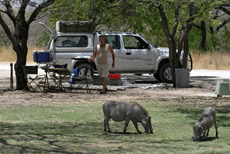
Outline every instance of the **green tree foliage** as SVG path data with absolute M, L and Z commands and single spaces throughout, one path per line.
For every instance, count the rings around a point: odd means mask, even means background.
M 162 37 L 163 33 L 160 23 L 159 14 L 157 10 L 149 5 L 141 5 L 135 0 L 102 0 L 104 1 L 98 0 L 71 0 L 67 1 L 57 0 L 55 4 L 55 9 L 53 9 L 49 20 L 53 28 L 55 27 L 55 23 L 60 20 L 67 21 L 78 21 L 85 20 L 95 22 L 97 26 L 97 30 L 106 31 L 134 31 L 140 33 L 145 37 L 152 43 L 162 45 L 167 45 Z
M 134 31 L 140 33 L 152 43 L 161 46 L 167 46 L 167 44 L 164 37 L 160 37 L 164 35 L 161 23 L 160 15 L 158 11 L 155 6 L 160 4 L 164 5 L 164 10 L 168 19 L 168 23 L 169 29 L 173 28 L 175 22 L 175 18 L 174 9 L 176 5 L 180 7 L 178 21 L 178 29 L 174 39 L 178 40 L 180 38 L 180 34 L 179 30 L 181 30 L 188 17 L 188 3 L 193 2 L 197 10 L 197 14 L 195 15 L 193 23 L 198 26 L 195 27 L 200 27 L 201 21 L 205 21 L 206 27 L 205 39 L 204 41 L 208 40 L 204 46 L 208 46 L 208 50 L 213 46 L 210 38 L 213 38 L 218 46 L 219 39 L 215 40 L 216 36 L 210 37 L 210 29 L 207 27 L 217 27 L 222 23 L 219 19 L 214 19 L 213 14 L 213 8 L 219 9 L 226 10 L 227 1 L 207 0 L 179 0 L 181 1 L 173 0 L 168 1 L 162 0 L 102 0 L 71 0 L 67 1 L 57 0 L 55 4 L 55 9 L 53 10 L 49 19 L 53 28 L 57 20 L 61 20 L 68 21 L 70 20 L 75 21 L 86 20 L 95 22 L 98 26 L 97 25 L 97 30 L 112 31 Z M 202 32 L 200 28 L 196 30 L 193 28 L 190 34 L 192 39 L 189 39 L 192 49 L 199 49 L 202 43 Z
M 224 37 L 224 34 L 230 30 L 226 27 L 228 27 L 230 22 L 230 6 L 229 1 L 224 0 L 220 1 L 215 0 L 208 3 L 200 4 L 205 6 L 202 6 L 199 12 L 199 18 L 196 18 L 195 22 L 194 23 L 195 28 L 193 28 L 193 30 L 190 36 L 192 39 L 189 40 L 194 40 L 196 37 L 195 41 L 191 41 L 192 47 L 193 49 L 202 50 L 214 50 L 222 48 L 222 49 L 226 49 L 225 43 L 224 47 L 221 42 L 227 42 L 225 41 L 229 39 Z M 201 40 L 198 43 L 197 40 Z
M 50 34 L 49 32 L 43 32 L 43 33 L 42 37 L 39 38 L 36 44 L 36 46 L 41 47 L 47 46 L 50 40 L 51 35 Z

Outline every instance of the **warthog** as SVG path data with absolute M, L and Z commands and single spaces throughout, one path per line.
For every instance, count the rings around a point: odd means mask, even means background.
M 116 122 L 125 121 L 125 125 L 123 131 L 123 133 L 126 133 L 126 130 L 130 120 L 132 121 L 138 133 L 142 133 L 141 132 L 138 128 L 138 124 L 136 123 L 141 123 L 145 130 L 145 133 L 153 133 L 151 122 L 151 118 L 148 113 L 141 105 L 137 103 L 119 102 L 114 101 L 110 101 L 103 104 L 103 110 L 105 119 L 104 122 L 104 131 L 106 131 L 111 132 L 110 128 L 109 127 L 109 122 L 110 118 Z
M 218 133 L 216 121 L 216 113 L 214 108 L 210 107 L 206 108 L 205 108 L 202 114 L 198 120 L 199 121 L 196 121 L 194 126 L 193 127 L 194 134 L 192 138 L 194 141 L 205 140 L 209 134 L 209 130 L 213 125 L 214 124 L 216 131 L 216 138 L 218 138 Z M 200 135 L 204 134 L 203 135 L 203 136 Z

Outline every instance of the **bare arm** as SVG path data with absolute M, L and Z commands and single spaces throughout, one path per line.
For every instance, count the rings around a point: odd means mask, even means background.
M 91 58 L 95 59 L 94 58 L 96 57 L 97 53 L 97 46 L 96 46 L 93 54 Z
M 110 44 L 109 46 L 109 50 L 112 55 L 112 61 L 113 59 L 112 68 L 116 67 L 115 66 L 115 55 L 112 47 L 111 46 Z
M 93 61 L 97 54 L 97 46 L 96 46 L 93 54 L 89 60 L 87 61 L 92 62 Z

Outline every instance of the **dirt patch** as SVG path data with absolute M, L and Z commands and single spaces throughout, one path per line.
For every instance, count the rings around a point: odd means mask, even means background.
M 212 104 L 218 104 L 219 105 L 228 103 L 226 96 L 222 98 L 218 98 L 214 97 L 213 98 L 216 84 L 216 78 L 208 78 L 202 77 L 197 78 L 193 77 L 190 80 L 190 88 L 173 88 L 171 84 L 164 84 L 160 83 L 155 80 L 149 81 L 146 83 L 140 83 L 136 85 L 142 85 L 146 88 L 138 87 L 127 87 L 122 90 L 114 90 L 114 87 L 109 86 L 110 91 L 104 95 L 99 94 L 99 90 L 91 90 L 89 93 L 85 90 L 77 90 L 61 92 L 45 92 L 47 93 L 39 92 L 35 93 L 23 91 L 13 91 L 7 90 L 9 87 L 9 78 L 5 76 L 0 77 L 0 106 L 5 106 L 9 107 L 16 106 L 45 105 L 43 106 L 55 104 L 56 105 L 60 104 L 64 104 L 68 105 L 80 103 L 91 103 L 94 101 L 100 102 L 104 102 L 108 100 L 131 101 L 145 100 L 158 101 L 169 101 L 177 103 L 186 102 L 188 105 L 190 101 L 197 104 L 203 103 Z M 201 96 L 201 94 L 207 94 L 212 92 L 212 96 Z

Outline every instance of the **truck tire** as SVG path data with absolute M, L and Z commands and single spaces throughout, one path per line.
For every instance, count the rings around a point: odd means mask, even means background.
M 170 68 L 169 63 L 164 64 L 160 69 L 159 72 L 159 77 L 162 82 L 168 83 L 172 83 L 172 77 Z
M 189 52 L 188 56 L 189 66 L 189 71 L 192 71 L 193 67 L 193 60 L 191 54 Z
M 76 66 L 79 70 L 79 74 L 78 75 L 79 77 L 83 77 L 85 72 L 85 69 L 88 69 L 87 74 L 87 78 L 91 78 L 91 65 L 84 63 L 85 64 L 80 64 Z
M 158 71 L 153 75 L 156 80 L 161 81 L 160 77 L 159 76 L 159 71 Z

